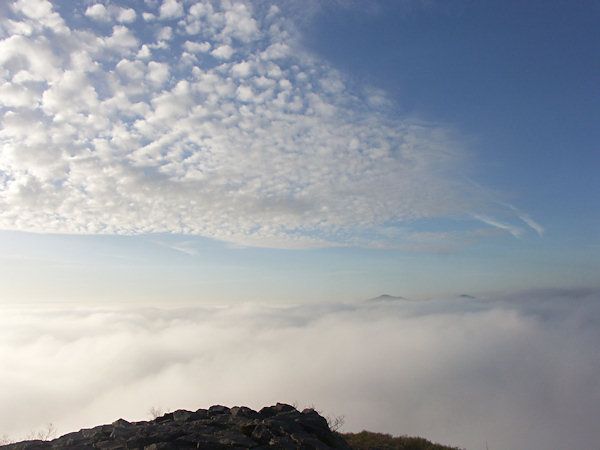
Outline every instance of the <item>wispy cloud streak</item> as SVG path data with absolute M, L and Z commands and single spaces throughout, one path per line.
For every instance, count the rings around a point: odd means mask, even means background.
M 479 214 L 473 214 L 473 217 L 480 221 L 497 228 L 501 230 L 505 231 L 517 238 L 521 237 L 523 233 L 522 229 L 512 224 L 500 221 L 494 218 L 485 215 Z
M 535 221 L 528 215 L 519 210 L 514 206 L 509 204 L 508 207 L 517 214 L 518 217 L 532 229 L 541 237 L 542 237 L 545 231 L 544 227 Z

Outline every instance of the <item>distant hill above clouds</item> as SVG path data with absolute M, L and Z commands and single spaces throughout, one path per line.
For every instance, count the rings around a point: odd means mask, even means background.
M 377 297 L 371 298 L 363 301 L 366 303 L 387 303 L 403 301 L 408 302 L 413 302 L 417 300 L 404 297 L 400 296 L 396 296 L 388 294 L 382 294 Z M 449 298 L 464 300 L 478 300 L 478 297 L 469 294 L 463 293 L 462 294 L 448 297 Z
M 389 295 L 390 294 L 382 294 L 380 296 L 366 300 L 366 302 L 379 302 L 396 301 L 407 300 L 405 297 Z

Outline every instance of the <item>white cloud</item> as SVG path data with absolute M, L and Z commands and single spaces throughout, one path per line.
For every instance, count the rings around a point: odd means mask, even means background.
M 110 20 L 110 16 L 106 7 L 102 4 L 98 3 L 90 6 L 85 10 L 85 15 L 95 20 L 107 21 Z
M 0 63 L 5 71 L 8 71 L 8 76 L 13 77 L 23 77 L 23 73 L 27 73 L 27 77 L 32 80 L 43 81 L 52 81 L 59 76 L 61 69 L 59 65 L 63 62 L 61 57 L 54 54 L 50 46 L 47 42 L 41 41 L 34 41 L 22 35 L 14 35 L 4 40 L 0 41 Z
M 240 101 L 244 102 L 248 102 L 253 100 L 255 96 L 251 88 L 247 86 L 239 86 L 237 89 L 237 96 Z
M 113 27 L 113 32 L 111 36 L 102 39 L 106 48 L 111 51 L 123 55 L 130 54 L 139 44 L 138 40 L 130 29 L 122 25 L 117 25 Z
M 18 0 L 11 5 L 15 11 L 19 11 L 27 17 L 34 20 L 38 26 L 50 28 L 54 33 L 65 34 L 69 31 L 63 20 L 58 13 L 53 11 L 53 4 L 46 0 Z
M 150 22 L 154 20 L 156 20 L 157 17 L 153 14 L 148 12 L 143 12 L 142 15 L 143 19 L 148 22 Z
M 140 49 L 137 55 L 137 58 L 142 59 L 147 59 L 151 57 L 151 51 L 148 45 L 144 44 Z
M 129 23 L 134 22 L 137 17 L 137 15 L 134 9 L 130 8 L 119 8 L 118 10 L 117 17 L 117 21 L 121 22 L 122 23 Z
M 335 95 L 341 93 L 345 89 L 345 85 L 339 76 L 332 75 L 320 81 L 322 88 L 328 93 Z
M 184 13 L 183 6 L 175 0 L 164 0 L 160 8 L 160 19 L 170 19 L 182 17 Z
M 103 22 L 108 22 L 114 20 L 120 23 L 131 23 L 135 21 L 137 17 L 135 10 L 131 8 L 121 7 L 109 5 L 108 9 L 105 5 L 98 3 L 88 7 L 85 12 L 85 15 L 95 20 Z
M 60 35 L 43 25 L 58 14 L 44 2 L 19 2 L 12 10 L 10 29 L 24 32 L 0 39 L 1 138 L 4 151 L 0 156 L 0 229 L 70 233 L 129 233 L 162 232 L 186 233 L 224 240 L 234 244 L 296 247 L 350 245 L 409 247 L 414 233 L 385 234 L 383 224 L 410 226 L 413 221 L 452 217 L 482 217 L 487 224 L 520 234 L 513 218 L 530 217 L 509 209 L 502 222 L 490 218 L 488 204 L 493 195 L 468 183 L 462 140 L 445 127 L 391 114 L 379 91 L 352 92 L 341 74 L 303 50 L 293 25 L 277 11 L 253 10 L 250 3 L 196 3 L 186 13 L 179 2 L 146 2 L 146 11 L 134 11 L 118 3 L 92 5 L 79 11 L 93 18 L 129 22 L 140 14 L 159 12 L 162 18 L 179 18 L 177 25 L 158 27 L 156 22 L 111 23 L 113 32 L 98 31 L 95 25 L 73 25 Z M 26 206 L 18 196 L 36 187 L 39 200 Z M 455 236 L 451 229 L 440 236 Z
M 33 108 L 37 107 L 39 100 L 37 93 L 33 90 L 29 89 L 25 86 L 8 82 L 0 85 L 0 104 L 1 104 L 7 107 L 14 107 L 18 108 L 22 107 L 29 108 Z
M 24 13 L 28 17 L 34 19 L 42 19 L 47 16 L 51 14 L 53 9 L 52 5 L 49 1 L 45 0 L 19 0 L 13 3 L 13 7 L 18 10 Z
M 211 3 L 205 2 L 198 2 L 191 6 L 189 10 L 190 16 L 195 17 L 204 17 L 210 15 L 212 15 L 214 11 Z
M 167 80 L 169 76 L 169 68 L 168 64 L 164 63 L 159 63 L 151 60 L 148 64 L 148 69 L 147 78 L 155 84 L 160 85 L 164 84 Z
M 118 72 L 130 78 L 135 79 L 140 79 L 144 77 L 145 73 L 145 67 L 143 63 L 139 61 L 132 61 L 123 59 L 115 67 Z
M 204 53 L 208 52 L 211 48 L 211 44 L 208 42 L 203 42 L 197 43 L 199 42 L 186 41 L 184 44 L 184 48 L 190 52 L 195 53 Z
M 213 50 L 211 53 L 214 57 L 221 59 L 227 60 L 231 58 L 234 52 L 234 50 L 231 46 L 227 45 L 221 45 Z
M 57 82 L 51 87 L 45 91 L 42 97 L 41 108 L 47 115 L 51 115 L 55 121 L 65 120 L 68 117 L 73 118 L 73 114 L 82 111 L 88 111 L 98 104 L 96 90 L 90 85 L 87 76 L 81 72 L 65 71 Z
M 231 71 L 234 76 L 244 78 L 249 76 L 252 72 L 252 65 L 250 62 L 244 61 L 234 65 L 231 70 Z
M 222 36 L 226 36 L 238 39 L 244 42 L 250 42 L 253 40 L 258 38 L 259 32 L 256 20 L 251 16 L 251 12 L 247 5 L 240 3 L 234 3 L 232 7 L 225 12 L 225 22 L 226 24 L 222 32 Z
M 279 59 L 287 57 L 290 53 L 290 48 L 287 44 L 283 43 L 274 43 L 268 47 L 265 51 L 261 53 L 261 58 L 266 60 Z
M 4 30 L 9 34 L 16 35 L 23 35 L 30 36 L 34 31 L 33 27 L 30 23 L 24 22 L 20 22 L 8 19 L 0 27 L 0 32 L 4 26 Z
M 134 308 L 18 308 L 4 307 L 0 319 L 0 356 L 7 370 L 0 372 L 0 383 L 11 388 L 0 390 L 0 430 L 18 439 L 52 421 L 62 433 L 118 419 L 144 420 L 151 405 L 167 410 L 204 408 L 213 404 L 246 405 L 257 408 L 279 401 L 297 402 L 300 408 L 313 404 L 328 414 L 346 416 L 345 431 L 372 430 L 397 434 L 419 435 L 448 444 L 474 448 L 526 448 L 593 448 L 597 440 L 596 419 L 600 411 L 597 349 L 600 344 L 598 291 L 545 291 L 484 300 L 460 299 L 307 305 L 291 307 L 242 304 L 230 307 Z
M 171 27 L 162 27 L 157 33 L 157 39 L 160 40 L 169 40 L 173 38 L 173 31 Z

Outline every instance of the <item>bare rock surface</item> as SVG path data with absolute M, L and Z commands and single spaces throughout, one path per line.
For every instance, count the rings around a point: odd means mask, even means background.
M 326 420 L 313 409 L 306 409 L 301 412 L 289 405 L 278 403 L 277 405 L 263 408 L 258 412 L 246 407 L 237 407 L 213 406 L 208 409 L 200 409 L 194 412 L 183 410 L 168 413 L 151 421 L 131 422 L 120 419 L 109 425 L 103 425 L 67 434 L 50 441 L 26 441 L 0 446 L 4 450 L 43 450 L 66 449 L 84 450 L 91 449 L 114 450 L 128 449 L 151 450 L 192 449 L 265 449 L 269 448 L 286 449 L 350 449 L 347 443 L 337 434 L 331 431 Z

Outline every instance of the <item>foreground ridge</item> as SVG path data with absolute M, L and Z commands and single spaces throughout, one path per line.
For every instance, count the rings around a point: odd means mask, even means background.
M 82 450 L 93 449 L 113 450 L 124 449 L 154 450 L 189 449 L 195 448 L 208 449 L 264 449 L 268 448 L 287 449 L 352 449 L 338 434 L 330 430 L 326 420 L 313 409 L 306 409 L 300 412 L 290 405 L 278 403 L 274 406 L 263 408 L 258 412 L 246 407 L 236 407 L 230 408 L 219 405 L 193 412 L 181 410 L 166 414 L 151 421 L 131 422 L 120 419 L 109 425 L 103 425 L 70 433 L 50 441 L 26 441 L 0 446 L 4 450 L 43 450 L 66 449 Z

